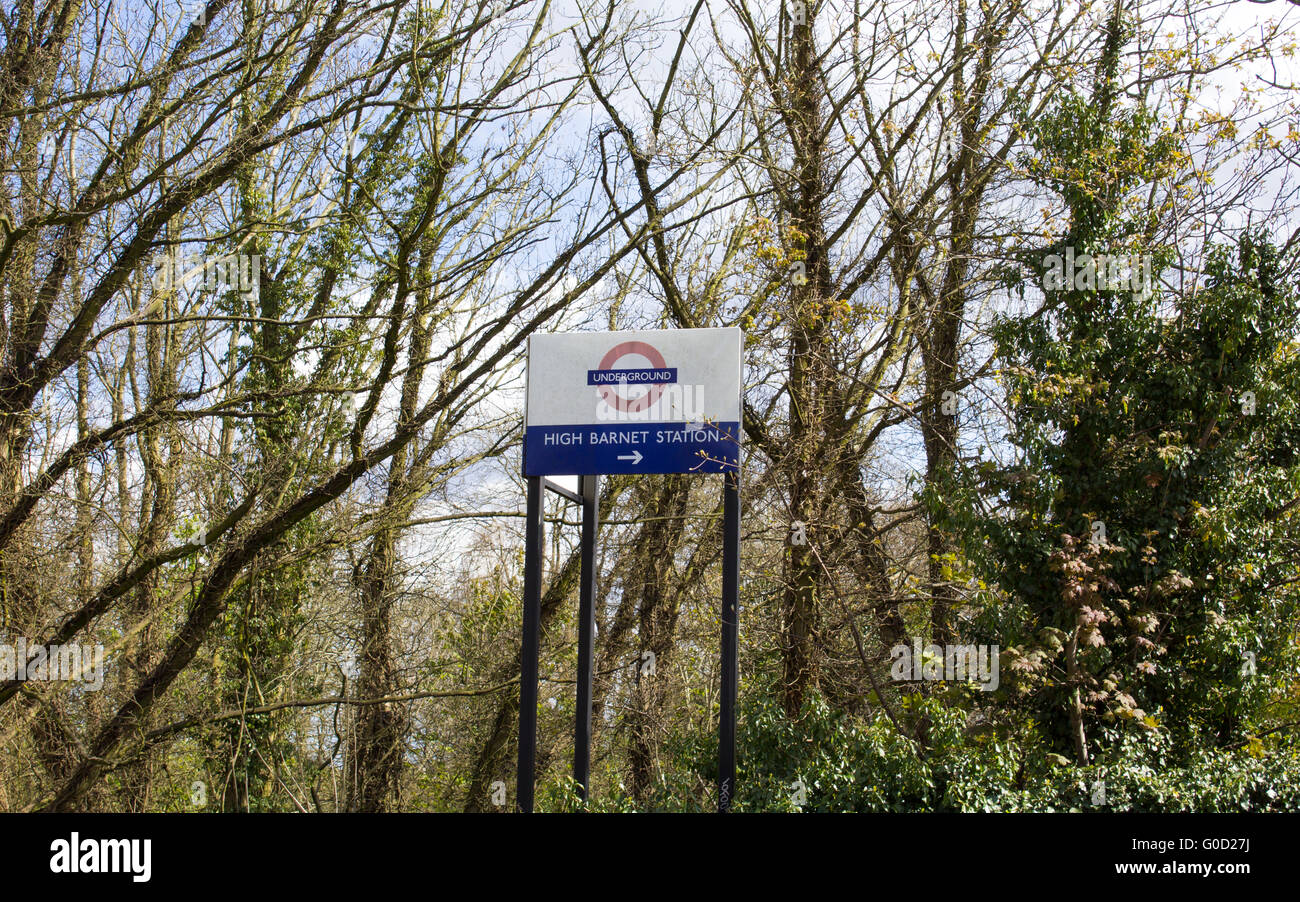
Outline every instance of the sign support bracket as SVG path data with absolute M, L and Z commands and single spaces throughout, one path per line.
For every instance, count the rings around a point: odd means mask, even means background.
M 581 493 L 581 484 L 577 493 L 571 491 L 556 483 L 545 479 L 544 484 L 545 488 L 573 502 L 579 504 L 583 504 L 583 497 Z M 579 477 L 580 480 L 586 477 Z

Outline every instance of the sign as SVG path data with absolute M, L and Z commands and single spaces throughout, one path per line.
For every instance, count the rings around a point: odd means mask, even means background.
M 741 405 L 742 332 L 736 328 L 544 334 L 530 336 L 528 351 L 524 454 L 524 476 L 644 473 L 713 473 L 733 471 L 739 466 Z
M 528 350 L 524 453 L 527 488 L 516 785 L 516 806 L 527 813 L 534 807 L 543 561 L 545 545 L 544 496 L 548 489 L 582 505 L 581 563 L 573 774 L 581 798 L 586 800 L 589 778 L 596 605 L 596 542 L 601 474 L 724 472 L 720 681 L 718 735 L 718 811 L 730 811 L 736 784 L 735 734 L 738 688 L 740 536 L 740 456 L 742 333 L 735 328 L 531 335 Z M 542 477 L 573 474 L 580 477 L 576 495 Z

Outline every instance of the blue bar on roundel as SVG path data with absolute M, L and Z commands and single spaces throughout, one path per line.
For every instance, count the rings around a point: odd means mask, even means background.
M 524 453 L 524 476 L 564 475 L 596 475 L 638 473 L 716 473 L 734 470 L 739 464 L 740 430 L 738 421 L 705 424 L 620 422 L 615 424 L 528 427 L 525 432 Z
M 678 382 L 677 368 L 642 368 L 634 369 L 588 370 L 587 383 L 590 386 L 615 385 L 664 385 Z

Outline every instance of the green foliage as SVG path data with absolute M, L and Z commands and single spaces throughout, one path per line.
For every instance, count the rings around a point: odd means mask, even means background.
M 1196 768 L 1207 749 L 1234 745 L 1269 727 L 1273 703 L 1289 696 L 1296 674 L 1297 556 L 1290 502 L 1300 488 L 1300 430 L 1298 426 L 1300 300 L 1282 280 L 1277 252 L 1262 234 L 1246 234 L 1235 248 L 1211 248 L 1199 283 L 1176 294 L 1068 279 L 1048 288 L 1043 312 L 1004 319 L 995 328 L 996 356 L 1009 414 L 1010 461 L 982 462 L 957 474 L 949 499 L 927 499 L 961 541 L 984 590 L 973 631 L 982 641 L 1000 643 L 1007 701 L 1031 715 L 1054 754 L 1100 758 L 1139 735 L 1170 740 L 1168 765 Z M 1148 113 L 1070 94 L 1028 131 L 1037 149 L 1027 168 L 1044 188 L 1059 195 L 1071 213 L 1069 234 L 1044 253 L 1125 254 L 1142 247 L 1157 281 L 1169 252 L 1151 245 L 1149 224 L 1124 215 L 1127 196 L 1153 187 L 1173 165 L 1177 150 Z
M 1221 249 L 1210 260 L 1207 283 L 1166 320 L 1156 315 L 1155 299 L 1124 294 L 1086 306 L 1077 296 L 1050 320 L 1006 322 L 998 333 L 1017 458 L 1008 466 L 981 465 L 964 474 L 962 496 L 971 509 L 987 511 L 957 525 L 978 571 L 1002 590 L 976 627 L 1003 645 L 1012 693 L 1030 700 L 1052 729 L 1058 751 L 1069 751 L 1062 712 L 1075 685 L 1081 688 L 1090 720 L 1174 730 L 1181 749 L 1242 739 L 1266 703 L 1297 673 L 1290 629 L 1297 612 L 1295 544 L 1283 509 L 1300 486 L 1296 400 L 1300 385 L 1292 340 L 1298 326 L 1296 297 L 1277 284 L 1274 251 L 1261 240 L 1247 237 L 1234 258 Z M 1072 640 L 1078 643 L 1079 682 L 1065 681 Z
M 1293 741 L 1221 750 L 1200 749 L 1179 766 L 1172 765 L 1172 742 L 1168 734 L 1128 734 L 1088 768 L 1079 768 L 1048 752 L 1032 723 L 1002 724 L 996 729 L 970 729 L 973 711 L 933 698 L 910 697 L 911 714 L 929 718 L 931 746 L 923 755 L 880 714 L 865 718 L 834 710 L 817 694 L 810 697 L 797 722 L 786 717 L 775 695 L 769 691 L 744 697 L 739 738 L 738 811 L 872 812 L 1081 811 L 1291 811 L 1300 809 L 1300 745 Z M 711 736 L 698 735 L 677 743 L 679 776 L 666 782 L 664 788 L 705 785 L 714 775 L 712 760 L 717 748 Z M 673 801 L 664 794 L 642 810 L 683 810 L 682 795 Z M 589 810 L 635 810 L 628 799 L 597 802 Z M 804 788 L 804 805 L 796 805 L 796 782 Z M 709 799 L 696 799 L 695 810 L 707 810 Z

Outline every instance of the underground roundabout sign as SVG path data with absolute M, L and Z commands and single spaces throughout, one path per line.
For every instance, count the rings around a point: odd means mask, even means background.
M 739 329 L 686 329 L 673 330 L 535 335 L 530 338 L 528 352 L 524 455 L 524 476 L 636 473 L 719 473 L 739 466 L 742 335 Z

